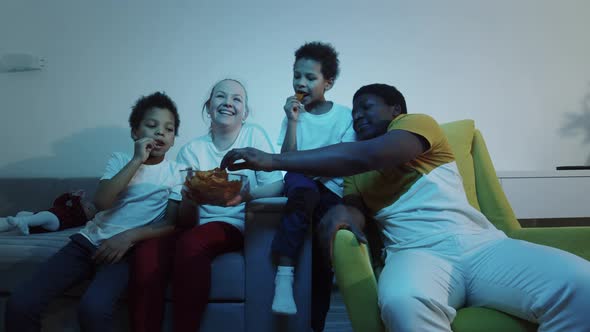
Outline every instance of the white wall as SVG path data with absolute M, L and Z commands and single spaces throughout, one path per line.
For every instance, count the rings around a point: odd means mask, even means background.
M 189 139 L 207 132 L 199 110 L 212 84 L 220 78 L 233 77 L 244 80 L 254 112 L 250 120 L 262 124 L 273 138 L 277 137 L 285 97 L 291 94 L 291 70 L 294 50 L 305 41 L 319 40 L 332 42 L 341 54 L 342 72 L 328 98 L 347 105 L 351 105 L 351 95 L 362 85 L 379 81 L 395 85 L 406 95 L 410 112 L 429 113 L 441 122 L 472 117 L 484 134 L 497 170 L 547 170 L 559 165 L 589 163 L 590 146 L 590 45 L 588 41 L 590 1 L 541 1 L 357 1 L 353 4 L 335 0 L 309 1 L 150 1 L 2 0 L 0 4 L 0 52 L 24 51 L 45 57 L 48 65 L 42 72 L 0 73 L 0 139 L 4 148 L 0 156 L 0 177 L 33 176 L 77 176 L 101 174 L 109 151 L 132 151 L 127 119 L 131 106 L 138 96 L 163 89 L 176 101 L 181 113 L 180 135 L 170 157 Z

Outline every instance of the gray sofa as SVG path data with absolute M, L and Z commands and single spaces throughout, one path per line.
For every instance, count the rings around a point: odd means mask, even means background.
M 202 332 L 225 331 L 237 332 L 310 331 L 311 283 L 311 242 L 308 234 L 299 263 L 296 269 L 295 294 L 298 312 L 295 316 L 276 316 L 271 313 L 271 306 L 274 289 L 274 269 L 269 254 L 269 248 L 285 203 L 285 197 L 251 201 L 247 208 L 244 252 L 222 255 L 214 261 L 212 273 L 212 290 L 201 328 Z M 22 280 L 29 277 L 41 263 L 63 246 L 77 229 L 70 229 L 65 231 L 24 236 L 12 232 L 0 233 L 0 331 L 4 331 L 4 315 L 6 302 L 15 286 Z M 36 211 L 47 209 L 58 194 L 74 189 L 85 189 L 90 196 L 95 192 L 98 178 L 0 178 L 0 216 L 10 216 L 21 210 Z M 44 318 L 42 331 L 78 331 L 76 316 L 77 302 L 86 285 L 79 285 L 67 291 L 64 295 L 52 302 Z M 127 309 L 125 295 L 116 311 L 117 331 L 128 331 Z M 164 331 L 172 331 L 170 316 L 173 305 L 168 298 Z

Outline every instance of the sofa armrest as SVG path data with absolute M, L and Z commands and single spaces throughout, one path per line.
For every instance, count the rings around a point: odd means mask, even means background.
M 276 269 L 271 257 L 271 243 L 280 224 L 286 201 L 285 197 L 273 197 L 253 200 L 247 204 L 244 237 L 245 237 L 244 250 L 246 277 L 246 292 L 245 309 L 246 331 L 308 331 L 310 327 L 311 316 L 310 312 L 311 306 L 311 233 L 307 234 L 295 271 L 294 294 L 297 307 L 297 314 L 293 316 L 280 316 L 272 314 L 271 306 L 274 295 L 274 280 Z
M 590 260 L 590 227 L 540 227 L 538 228 L 523 228 L 509 233 L 508 235 L 513 238 L 519 239 L 564 250 L 579 256 L 587 260 Z

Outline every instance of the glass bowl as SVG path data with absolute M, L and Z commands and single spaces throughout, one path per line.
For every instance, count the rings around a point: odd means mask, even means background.
M 249 192 L 249 184 L 248 177 L 242 174 L 221 172 L 217 170 L 213 173 L 205 175 L 205 172 L 197 172 L 188 170 L 188 175 L 185 184 L 185 190 L 189 199 L 198 204 L 226 206 L 227 203 L 238 195 L 242 195 L 242 197 Z

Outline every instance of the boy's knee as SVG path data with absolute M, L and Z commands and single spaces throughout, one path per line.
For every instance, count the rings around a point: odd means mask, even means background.
M 318 184 L 314 180 L 307 177 L 301 174 L 297 174 L 287 173 L 284 179 L 284 192 L 287 197 L 291 197 L 296 191 L 301 190 L 307 190 L 318 191 Z
M 320 200 L 320 195 L 318 191 L 304 188 L 298 188 L 291 193 L 288 199 L 286 207 L 287 211 L 305 211 L 311 213 L 316 207 Z
M 287 187 L 306 186 L 312 186 L 314 185 L 314 181 L 310 178 L 300 173 L 287 172 L 284 177 L 284 182 Z

